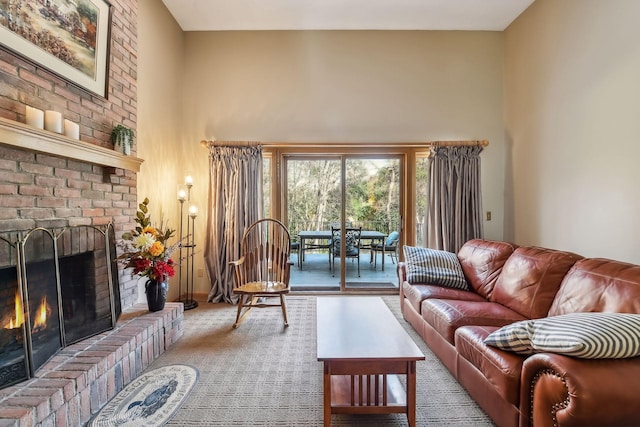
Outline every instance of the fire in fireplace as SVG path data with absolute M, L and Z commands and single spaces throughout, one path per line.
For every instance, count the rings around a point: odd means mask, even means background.
M 0 318 L 0 389 L 29 378 L 54 355 L 65 346 L 113 328 L 120 312 L 119 288 L 117 284 L 117 267 L 115 261 L 115 243 L 113 227 L 109 225 L 103 228 L 88 226 L 69 227 L 55 230 L 37 228 L 24 233 L 16 232 L 0 235 L 0 291 L 2 314 Z

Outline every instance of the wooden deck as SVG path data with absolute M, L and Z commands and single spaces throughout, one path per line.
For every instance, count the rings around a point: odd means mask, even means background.
M 340 290 L 340 261 L 336 258 L 335 265 L 335 276 L 331 275 L 328 252 L 317 252 L 307 252 L 301 270 L 298 264 L 297 253 L 293 253 L 291 257 L 292 262 L 290 282 L 293 292 L 300 291 L 320 291 L 335 292 Z M 367 251 L 362 251 L 360 258 L 360 278 L 357 274 L 357 263 L 355 259 L 346 259 L 346 290 L 361 291 L 369 290 L 373 292 L 394 293 L 398 290 L 397 264 L 393 263 L 389 254 L 385 254 L 385 271 L 381 270 L 381 254 L 377 253 L 377 267 L 374 269 L 374 263 L 370 263 L 371 254 Z

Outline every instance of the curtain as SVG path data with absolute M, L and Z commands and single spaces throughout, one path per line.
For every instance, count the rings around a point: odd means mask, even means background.
M 239 259 L 242 236 L 247 227 L 262 217 L 262 146 L 250 143 L 234 143 L 206 142 L 209 152 L 209 172 L 210 178 L 207 210 L 208 210 L 204 253 L 205 263 L 211 282 L 211 287 L 208 297 L 208 302 L 219 302 L 236 303 L 236 298 L 232 295 L 233 283 L 233 270 L 228 262 Z
M 456 253 L 465 242 L 471 239 L 483 237 L 482 207 L 480 167 L 480 154 L 483 150 L 483 146 L 448 146 L 434 147 L 431 152 L 430 159 L 430 169 L 427 229 L 427 246 L 434 249 L 445 250 Z

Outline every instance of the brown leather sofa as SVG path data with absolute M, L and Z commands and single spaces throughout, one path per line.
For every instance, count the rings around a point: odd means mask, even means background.
M 607 312 L 640 313 L 640 266 L 604 259 L 588 259 L 572 253 L 536 247 L 518 247 L 510 243 L 475 239 L 466 243 L 457 254 L 471 291 L 446 288 L 425 283 L 411 284 L 406 281 L 407 273 L 406 262 L 398 265 L 401 309 L 405 319 L 413 326 L 433 352 L 499 427 L 535 427 L 640 426 L 640 357 L 621 359 L 582 359 L 554 353 L 541 353 L 525 356 L 487 345 L 483 341 L 489 334 L 503 326 L 517 321 L 578 312 Z

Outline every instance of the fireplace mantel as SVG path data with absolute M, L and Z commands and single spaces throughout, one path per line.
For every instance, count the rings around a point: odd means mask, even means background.
M 35 128 L 25 124 L 0 117 L 0 143 L 2 144 L 68 158 L 100 165 L 124 169 L 139 172 L 143 159 L 132 156 L 126 156 L 116 151 L 78 140 L 72 139 L 60 134 Z

